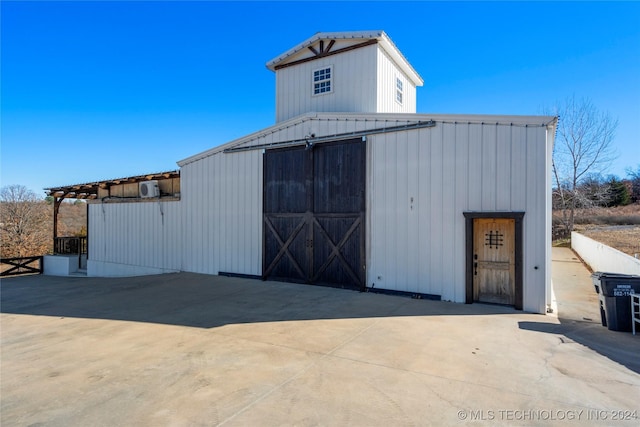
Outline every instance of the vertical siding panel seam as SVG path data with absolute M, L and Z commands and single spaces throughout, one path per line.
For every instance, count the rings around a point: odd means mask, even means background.
M 387 204 L 385 211 L 385 236 L 386 250 L 392 249 L 396 255 L 396 240 L 393 234 L 393 229 L 391 224 L 394 216 L 390 206 L 392 204 Z M 390 194 L 390 190 L 389 186 L 393 184 L 396 178 L 396 174 L 395 169 L 389 172 L 389 168 L 393 163 L 389 161 L 389 165 L 385 167 L 385 174 L 387 179 L 385 183 L 385 193 L 389 201 L 393 200 L 393 206 L 395 206 L 395 194 Z M 394 255 L 393 260 L 391 261 L 392 256 L 385 256 L 385 267 L 384 272 L 387 282 L 393 282 L 395 287 L 397 286 L 395 282 L 396 278 L 391 276 L 392 267 L 391 264 L 396 262 Z M 391 150 L 394 146 L 390 140 L 393 135 L 387 134 L 384 139 L 385 143 L 385 150 L 387 153 L 386 160 L 390 159 L 392 154 Z
M 475 207 L 471 200 L 472 194 L 476 193 L 470 189 L 475 189 L 475 187 L 472 187 L 472 177 L 471 168 L 472 150 L 473 148 L 475 153 L 475 146 L 476 142 L 471 140 L 472 130 L 472 125 L 468 125 L 469 132 L 468 143 L 469 147 L 467 157 L 468 164 L 469 166 L 470 172 L 467 177 L 467 187 L 470 191 L 467 191 L 467 209 L 472 210 L 473 207 Z M 476 161 L 480 160 L 480 164 L 482 160 L 476 157 Z
M 193 219 L 190 225 L 193 245 L 192 260 L 194 271 L 201 272 L 201 263 L 200 259 L 201 251 L 201 243 L 197 232 L 200 228 L 200 220 L 199 215 L 201 211 L 200 203 L 201 199 L 199 195 L 200 190 L 201 170 L 202 161 L 194 163 L 193 171 L 194 175 L 192 205 L 192 215 Z
M 395 208 L 388 213 L 386 223 L 387 234 L 394 250 L 393 264 L 397 266 L 398 258 L 398 244 L 397 231 L 394 225 L 397 224 L 397 210 L 398 196 L 397 192 L 393 191 L 390 197 L 393 201 L 392 206 Z M 393 149 L 393 153 L 388 153 L 393 156 L 390 163 L 393 167 L 393 172 L 387 185 L 387 191 L 390 191 L 389 184 L 394 188 L 397 186 L 398 178 L 398 173 L 396 168 L 397 158 L 397 149 L 396 145 L 397 141 L 397 135 L 394 133 L 388 136 L 393 137 L 391 138 L 387 138 L 387 149 L 389 150 Z M 391 276 L 393 270 L 393 277 L 389 277 L 394 285 L 394 289 L 398 289 L 398 278 L 397 269 L 393 269 L 392 266 L 387 263 L 387 276 Z M 393 143 L 389 140 L 393 139 Z
M 431 188 L 432 184 L 432 178 L 431 174 L 433 169 L 431 164 L 433 156 L 433 132 L 426 133 L 428 146 L 425 152 L 426 159 L 425 160 L 425 165 L 427 169 L 425 176 L 428 181 L 425 190 L 429 204 L 432 207 L 433 201 Z M 425 263 L 427 266 L 426 273 L 426 277 L 428 281 L 429 292 L 434 294 L 434 282 L 432 274 L 433 268 L 433 246 L 429 245 L 428 258 Z M 433 230 L 432 224 L 433 216 L 433 211 L 431 208 L 428 212 L 428 220 L 425 221 L 427 238 L 432 242 Z
M 186 251 L 188 250 L 186 242 L 188 239 L 186 235 L 186 225 L 185 225 L 187 213 L 186 214 L 188 199 L 185 190 L 185 183 L 188 179 L 188 167 L 186 166 L 180 170 L 181 179 L 180 186 L 180 200 L 178 208 L 180 214 L 178 227 L 176 231 L 179 238 L 180 246 L 179 255 L 180 253 L 180 258 L 179 262 L 181 271 L 187 271 L 186 260 Z
M 494 183 L 493 198 L 493 209 L 494 211 L 498 210 L 498 204 L 500 187 L 498 176 L 498 153 L 499 149 L 498 144 L 498 130 L 499 126 L 497 122 L 494 129 L 494 134 L 493 151 L 494 149 L 493 158 L 495 159 L 495 163 L 496 167 L 495 168 L 494 175 L 496 178 Z
M 241 268 L 245 275 L 250 273 L 253 256 L 253 250 L 251 243 L 250 234 L 252 231 L 252 221 L 255 210 L 257 207 L 251 202 L 253 201 L 252 197 L 254 184 L 253 179 L 252 169 L 255 152 L 253 152 L 244 159 L 246 187 L 242 198 L 245 212 L 243 212 L 243 249 L 245 254 L 243 258 L 242 257 Z
M 420 279 L 420 252 L 421 248 L 420 231 L 421 204 L 420 191 L 421 184 L 419 170 L 420 172 L 420 129 L 412 133 L 414 140 L 415 153 L 414 154 L 414 166 L 415 170 L 414 175 L 415 180 L 414 195 L 414 218 L 415 229 L 412 236 L 415 241 L 415 253 L 413 259 L 416 264 L 412 266 L 414 272 L 413 276 L 415 284 L 416 290 L 421 293 L 425 293 L 422 287 L 422 283 Z
M 510 164 L 509 173 L 509 183 L 514 182 L 514 150 L 513 126 L 510 124 L 508 141 L 509 149 L 509 166 Z M 509 185 L 509 196 L 508 205 L 509 211 L 514 211 L 514 198 L 513 189 L 511 185 Z
M 453 250 L 448 260 L 451 264 L 449 270 L 452 275 L 451 286 L 453 286 L 453 300 L 457 301 L 458 292 L 457 269 L 453 260 L 457 259 L 455 255 L 457 252 L 457 248 L 459 244 L 458 239 L 457 227 L 458 221 L 457 203 L 458 199 L 458 173 L 460 173 L 457 169 L 458 150 L 459 150 L 457 135 L 458 135 L 458 124 L 453 124 L 453 152 L 454 156 L 453 163 L 453 185 L 452 189 L 454 193 L 452 196 L 453 200 L 453 215 L 452 219 L 454 228 L 452 236 L 453 240 L 451 249 Z
M 202 199 L 202 214 L 203 218 L 202 229 L 202 244 L 203 246 L 201 250 L 204 262 L 206 267 L 202 269 L 209 273 L 211 254 L 211 219 L 212 211 L 210 189 L 209 183 L 211 178 L 212 162 L 208 157 L 204 163 L 203 161 L 203 168 L 201 178 L 204 187 L 201 195 Z
M 485 151 L 484 129 L 484 125 L 480 125 L 479 133 L 480 131 L 480 156 L 479 156 L 481 160 L 479 177 L 480 179 L 480 199 L 479 204 L 480 210 L 483 210 L 484 206 L 482 202 L 485 184 L 484 179 L 484 175 L 482 172 L 485 167 L 485 159 L 483 155 Z
M 196 221 L 197 209 L 196 201 L 197 197 L 197 181 L 198 177 L 197 170 L 197 162 L 194 162 L 190 167 L 192 178 L 189 187 L 190 191 L 189 204 L 189 217 L 186 226 L 188 230 L 190 244 L 189 259 L 190 271 L 199 272 L 196 259 L 197 247 L 196 248 L 197 242 L 195 236 L 197 220 Z
M 254 261 L 254 274 L 259 275 L 262 269 L 261 265 L 262 255 L 262 236 L 263 232 L 261 219 L 263 208 L 261 196 L 263 193 L 264 184 L 261 177 L 263 176 L 263 164 L 262 160 L 263 154 L 261 151 L 256 157 L 255 162 L 255 176 L 252 178 L 256 185 L 253 197 L 255 205 L 257 206 L 256 213 L 254 220 L 255 233 L 253 234 L 254 238 L 254 250 L 255 254 Z
M 249 274 L 253 256 L 253 250 L 251 243 L 250 234 L 252 231 L 252 223 L 253 215 L 257 207 L 252 202 L 252 191 L 254 186 L 252 170 L 253 168 L 253 160 L 255 156 L 255 152 L 253 152 L 249 155 L 245 157 L 244 163 L 246 180 L 246 187 L 243 193 L 243 203 L 245 208 L 245 212 L 243 212 L 243 244 L 245 255 L 242 260 L 241 268 L 245 274 Z
M 535 243 L 528 238 L 530 226 L 535 219 L 531 214 L 529 196 L 531 193 L 530 173 L 529 138 L 529 133 L 527 128 L 525 128 L 526 155 L 525 176 L 527 197 L 525 197 L 525 208 L 528 215 L 525 215 L 524 222 L 524 234 L 523 238 L 524 242 L 523 255 L 523 307 L 528 307 L 530 303 L 528 288 L 525 284 L 529 282 L 529 258 L 536 253 L 535 252 Z M 534 250 L 527 250 L 531 248 Z
M 229 267 L 234 272 L 239 272 L 241 267 L 242 249 L 243 243 L 243 231 L 241 225 L 243 218 L 243 213 L 240 208 L 242 204 L 242 186 L 246 185 L 247 177 L 243 174 L 244 170 L 243 162 L 241 158 L 245 160 L 246 156 L 235 154 L 233 163 L 233 175 L 231 175 L 230 186 L 234 186 L 234 191 L 232 192 L 234 212 L 233 219 L 233 233 L 231 238 L 234 243 L 234 255 Z
M 215 199 L 215 204 L 220 208 L 216 210 L 218 226 L 217 233 L 214 244 L 214 265 L 212 266 L 213 270 L 219 272 L 223 259 L 223 255 L 224 251 L 222 249 L 224 242 L 224 221 L 222 209 L 223 208 L 224 190 L 225 190 L 223 180 L 223 166 L 218 155 L 215 158 L 214 166 L 218 184 L 217 187 L 217 193 Z
M 440 193 L 440 218 L 439 216 L 440 227 L 438 227 L 439 233 L 439 243 L 443 246 L 444 240 L 444 231 L 442 226 L 444 222 L 444 155 L 445 135 L 444 130 L 445 126 L 440 126 L 440 133 L 440 183 L 439 189 Z M 440 267 L 439 271 L 440 291 L 440 295 L 444 294 L 443 284 L 444 275 L 442 270 L 443 260 L 443 252 L 438 250 L 438 264 Z
M 246 273 L 246 259 L 251 256 L 246 245 L 246 228 L 242 225 L 247 223 L 247 216 L 250 206 L 246 206 L 247 202 L 247 188 L 250 176 L 246 175 L 246 170 L 247 162 L 253 153 L 249 155 L 236 155 L 238 158 L 238 166 L 236 174 L 242 175 L 242 181 L 238 180 L 243 186 L 245 191 L 238 189 L 235 193 L 236 206 L 237 212 L 235 216 L 236 220 L 237 240 L 237 259 L 234 266 L 236 272 Z M 248 209 L 241 209 L 243 205 Z
M 207 158 L 202 164 L 202 168 L 198 178 L 203 184 L 203 188 L 201 191 L 202 203 L 200 208 L 202 211 L 202 228 L 200 229 L 201 239 L 197 246 L 192 249 L 201 255 L 203 264 L 193 269 L 199 273 L 211 274 L 211 264 L 213 264 L 212 257 L 214 252 L 215 240 L 214 222 L 216 205 L 215 200 L 217 181 L 214 175 L 216 158 L 221 154 L 217 153 Z
M 202 259 L 204 264 L 200 272 L 205 273 L 209 273 L 209 269 L 211 265 L 211 228 L 212 230 L 211 218 L 213 213 L 212 204 L 212 194 L 214 186 L 211 182 L 212 178 L 211 174 L 212 170 L 213 159 L 209 157 L 204 161 L 202 161 L 202 169 L 199 177 L 203 187 L 199 196 L 202 198 L 201 209 L 202 223 L 200 230 L 201 238 L 200 249 L 197 251 L 202 254 Z
M 407 203 L 408 203 L 410 179 L 410 171 L 408 167 L 409 161 L 409 140 L 407 131 L 399 132 L 399 138 L 402 144 L 403 155 L 400 160 L 402 163 L 398 168 L 399 170 L 403 170 L 403 180 L 401 184 L 403 189 L 402 200 L 400 205 L 406 212 L 404 216 L 406 219 L 404 222 L 402 231 L 404 240 L 402 251 L 404 255 L 402 264 L 403 268 L 403 287 L 405 291 L 409 291 L 409 264 L 410 242 L 409 234 L 410 214 Z
M 513 132 L 513 126 L 510 124 L 508 136 L 509 154 L 509 196 L 508 211 L 514 211 L 514 189 L 513 185 L 514 179 L 514 154 L 513 139 L 514 141 Z
M 375 148 L 375 138 L 367 138 L 367 149 L 369 153 L 368 170 L 367 176 L 368 180 L 366 188 L 367 195 L 366 204 L 368 216 L 367 226 L 368 232 L 366 236 L 366 246 L 367 258 L 366 273 L 367 287 L 373 284 L 375 271 L 378 267 L 376 261 L 374 248 L 377 247 L 376 241 L 378 220 L 376 206 L 374 202 L 377 198 L 377 184 L 375 179 L 377 167 L 377 160 Z
M 120 241 L 125 242 L 128 232 L 127 227 L 127 223 L 126 219 L 129 214 L 129 205 L 127 204 L 123 206 L 125 206 L 125 211 L 123 216 L 119 216 L 118 219 L 119 223 L 119 227 L 122 231 L 121 232 L 121 237 Z M 129 245 L 124 245 L 125 247 L 123 251 L 122 250 L 121 263 L 127 264 L 130 257 L 130 251 L 131 249 Z
M 259 151 L 252 156 L 251 161 L 250 174 L 251 172 L 250 181 L 251 190 L 250 193 L 249 201 L 253 214 L 249 217 L 250 223 L 248 241 L 251 257 L 248 263 L 248 271 L 252 274 L 257 274 L 256 261 L 258 254 L 257 248 L 255 244 L 256 238 L 258 235 L 258 231 L 256 228 L 256 218 L 259 208 L 256 198 L 256 194 L 259 184 L 256 179 L 255 175 L 257 174 L 259 166 L 257 160 L 259 156 Z
M 201 213 L 201 227 L 200 231 L 201 239 L 199 243 L 197 251 L 200 257 L 198 272 L 210 274 L 211 258 L 212 253 L 211 234 L 212 199 L 210 183 L 214 160 L 212 156 L 203 161 L 201 170 L 198 178 L 202 183 L 202 188 L 200 192 L 201 203 L 199 208 Z

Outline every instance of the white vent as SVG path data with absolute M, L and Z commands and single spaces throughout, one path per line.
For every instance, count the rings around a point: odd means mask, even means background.
M 159 197 L 160 193 L 157 180 L 152 180 L 150 181 L 144 181 L 139 183 L 139 193 L 141 198 L 150 198 Z

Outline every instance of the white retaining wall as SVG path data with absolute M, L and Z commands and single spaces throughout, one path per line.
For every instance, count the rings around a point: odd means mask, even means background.
M 571 247 L 594 271 L 598 271 L 622 274 L 640 275 L 640 260 L 576 232 L 572 232 L 571 239 Z
M 44 267 L 43 274 L 53 276 L 68 276 L 79 272 L 78 255 L 74 254 L 75 255 L 45 255 L 43 259 Z M 87 263 L 86 254 L 81 257 L 82 267 L 86 268 Z
M 53 276 L 67 276 L 78 271 L 78 255 L 45 255 L 43 260 L 44 266 L 43 274 Z

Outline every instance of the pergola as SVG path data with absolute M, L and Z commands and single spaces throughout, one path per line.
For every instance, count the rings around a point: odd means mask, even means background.
M 159 179 L 163 179 L 178 178 L 180 175 L 178 170 L 170 171 L 133 176 L 121 178 L 100 181 L 64 186 L 45 188 L 47 195 L 53 197 L 54 207 L 54 222 L 53 227 L 54 249 L 55 247 L 55 242 L 58 237 L 58 214 L 61 203 L 66 199 L 94 200 L 98 198 L 99 189 L 108 189 L 113 186 L 124 184 L 138 183 L 144 181 Z

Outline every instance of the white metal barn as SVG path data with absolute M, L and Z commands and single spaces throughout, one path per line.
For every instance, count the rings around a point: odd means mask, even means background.
M 89 275 L 132 275 L 184 271 L 212 274 L 234 274 L 305 283 L 402 292 L 458 302 L 488 302 L 506 304 L 532 312 L 545 313 L 550 296 L 551 210 L 550 168 L 556 117 L 416 114 L 416 89 L 423 81 L 384 32 L 318 33 L 266 64 L 276 75 L 276 125 L 180 161 L 180 197 L 127 200 L 104 197 L 89 205 Z

